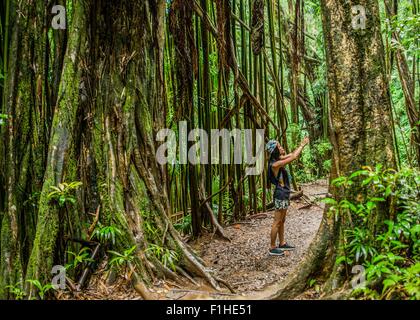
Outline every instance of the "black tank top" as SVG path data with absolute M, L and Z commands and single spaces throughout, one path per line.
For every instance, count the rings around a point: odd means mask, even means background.
M 268 168 L 268 179 L 275 187 L 274 197 L 277 199 L 283 200 L 285 199 L 289 199 L 290 193 L 290 187 L 289 178 L 287 170 L 283 167 L 280 167 L 277 177 L 276 175 L 275 177 L 272 166 L 275 161 L 271 160 L 269 163 Z M 283 186 L 279 183 L 281 178 L 284 184 Z

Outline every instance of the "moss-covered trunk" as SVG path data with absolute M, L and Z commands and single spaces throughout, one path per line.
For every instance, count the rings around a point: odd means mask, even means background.
M 10 50 L 8 51 L 9 59 L 4 96 L 4 108 L 3 113 L 7 114 L 7 125 L 3 127 L 2 135 L 6 141 L 1 146 L 0 169 L 1 181 L 5 181 L 5 197 L 1 199 L 5 213 L 2 217 L 1 225 L 0 296 L 8 297 L 8 292 L 4 289 L 6 284 L 15 284 L 22 281 L 35 233 L 35 226 L 37 218 L 37 202 L 45 169 L 49 131 L 51 124 L 50 118 L 52 101 L 50 96 L 48 67 L 50 58 L 47 50 L 48 46 L 48 39 L 46 23 L 47 17 L 47 9 L 42 2 L 34 5 L 29 1 L 23 1 L 11 4 L 10 17 L 12 34 Z M 19 11 L 23 14 L 13 14 Z M 54 78 L 57 73 L 52 73 Z
M 57 237 L 64 221 L 60 219 L 60 209 L 56 206 L 51 204 L 48 197 L 52 186 L 56 186 L 63 181 L 67 181 L 68 175 L 76 175 L 71 171 L 76 169 L 76 165 L 71 162 L 71 149 L 76 139 L 78 130 L 77 125 L 77 115 L 81 102 L 81 94 L 80 87 L 83 80 L 83 64 L 87 51 L 87 42 L 85 29 L 87 24 L 87 9 L 84 1 L 77 1 L 73 7 L 73 14 L 70 25 L 68 47 L 63 66 L 62 78 L 60 84 L 57 105 L 54 115 L 49 143 L 43 147 L 48 146 L 48 158 L 41 192 L 38 203 L 38 219 L 36 227 L 36 234 L 26 273 L 26 279 L 37 279 L 42 283 L 48 282 L 53 264 L 56 257 L 55 252 L 57 248 Z M 71 217 L 78 224 L 77 216 Z

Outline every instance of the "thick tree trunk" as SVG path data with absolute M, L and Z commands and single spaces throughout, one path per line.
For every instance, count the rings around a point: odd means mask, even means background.
M 83 81 L 83 62 L 87 53 L 87 42 L 85 29 L 87 25 L 87 8 L 83 0 L 74 4 L 72 22 L 69 34 L 68 50 L 64 62 L 62 80 L 60 86 L 56 110 L 54 116 L 48 154 L 48 159 L 41 193 L 38 205 L 38 221 L 36 227 L 36 234 L 26 273 L 26 279 L 37 279 L 44 283 L 48 281 L 55 258 L 57 247 L 57 238 L 64 222 L 60 220 L 60 213 L 58 208 L 49 203 L 48 195 L 51 191 L 51 186 L 55 186 L 67 179 L 65 174 L 76 175 L 70 170 L 76 170 L 76 164 L 71 162 L 71 149 L 77 133 L 77 114 L 80 106 L 81 96 L 80 86 Z M 75 223 L 79 223 L 77 214 L 72 217 Z
M 51 111 L 51 102 L 48 90 L 48 73 L 45 67 L 48 63 L 49 57 L 45 55 L 47 44 L 46 9 L 43 3 L 32 4 L 25 1 L 14 4 L 13 11 L 21 12 L 21 15 L 11 14 L 12 27 L 13 32 L 9 54 L 9 60 L 7 82 L 5 88 L 4 111 L 8 116 L 7 126 L 2 134 L 5 138 L 5 144 L 0 147 L 2 156 L 0 161 L 2 180 L 6 182 L 5 198 L 2 204 L 6 210 L 1 222 L 0 296 L 8 297 L 8 292 L 3 290 L 7 284 L 15 284 L 22 281 L 24 270 L 28 262 L 28 255 L 32 248 L 37 216 L 37 195 L 41 188 L 47 153 L 45 147 L 51 122 L 47 116 Z

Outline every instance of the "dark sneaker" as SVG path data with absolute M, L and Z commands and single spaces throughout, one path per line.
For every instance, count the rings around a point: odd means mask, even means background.
M 278 248 L 274 248 L 269 251 L 269 255 L 283 256 L 284 254 L 283 250 L 282 250 Z
M 290 251 L 295 249 L 295 247 L 290 245 L 287 243 L 285 243 L 285 244 L 281 246 L 279 244 L 278 248 L 285 251 Z

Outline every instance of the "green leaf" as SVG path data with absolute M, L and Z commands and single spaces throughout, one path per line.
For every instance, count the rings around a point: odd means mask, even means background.
M 366 204 L 367 209 L 369 212 L 376 207 L 376 203 L 372 202 L 373 201 L 368 201 Z
M 373 257 L 372 262 L 372 263 L 376 263 L 386 258 L 386 256 L 384 255 L 380 255 Z
M 383 281 L 383 291 L 381 292 L 385 292 L 387 288 L 388 288 L 397 284 L 398 283 L 397 279 L 396 281 L 392 276 L 387 278 Z
M 38 281 L 40 280 L 35 280 L 29 279 L 31 280 L 25 280 L 35 286 L 37 289 L 42 290 L 42 286 L 40 282 Z
M 385 190 L 385 197 L 389 197 L 387 196 L 391 195 L 392 191 L 392 186 L 390 185 L 388 185 Z
M 347 200 L 342 200 L 340 203 L 340 207 L 343 208 L 347 208 L 354 212 L 358 211 L 357 210 L 356 206 L 354 204 Z
M 137 245 L 132 246 L 130 249 L 129 249 L 125 251 L 126 255 L 130 255 L 132 252 L 133 254 L 133 252 L 137 247 Z
M 344 263 L 348 262 L 347 261 L 347 260 L 346 256 L 339 256 L 336 260 L 335 264 L 336 263 L 338 265 Z
M 337 201 L 335 199 L 331 198 L 324 198 L 320 200 L 322 202 L 328 205 L 336 205 L 337 203 Z
M 420 224 L 418 224 L 414 225 L 414 226 L 410 228 L 410 233 L 411 235 L 415 235 L 420 234 Z
M 115 251 L 109 250 L 108 252 L 114 255 L 121 257 L 124 256 L 120 253 Z
M 384 202 L 385 200 L 384 198 L 380 197 L 373 197 L 369 199 L 370 201 L 375 202 Z
M 362 181 L 361 187 L 362 186 L 364 186 L 368 184 L 372 181 L 373 177 L 369 177 L 365 179 Z
M 340 186 L 341 185 L 345 182 L 347 181 L 347 177 L 343 176 L 339 177 L 333 180 L 332 181 L 331 183 L 336 186 Z
M 361 175 L 366 175 L 370 172 L 366 170 L 360 170 L 353 172 L 349 177 L 349 179 L 354 179 L 352 178 L 357 177 Z

